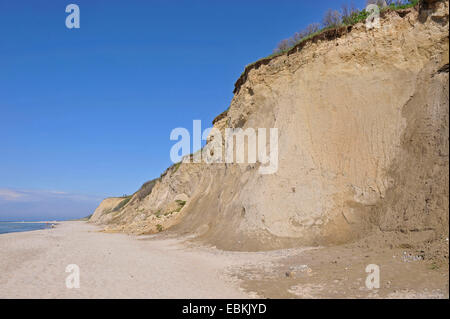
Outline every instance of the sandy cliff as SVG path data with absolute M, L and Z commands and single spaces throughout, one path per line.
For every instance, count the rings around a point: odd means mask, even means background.
M 105 225 L 106 230 L 131 232 L 139 234 L 157 232 L 168 229 L 178 234 L 194 234 L 197 239 L 224 249 L 237 250 L 264 250 L 291 246 L 336 244 L 349 242 L 374 234 L 384 243 L 400 242 L 406 238 L 412 245 L 448 236 L 449 164 L 448 123 L 449 101 L 448 72 L 449 54 L 448 31 L 448 1 L 424 1 L 419 7 L 398 12 L 388 11 L 382 16 L 380 29 L 367 30 L 362 23 L 325 35 L 318 36 L 283 55 L 265 60 L 248 67 L 236 84 L 235 95 L 228 110 L 214 120 L 214 126 L 223 132 L 225 127 L 258 128 L 278 128 L 279 161 L 277 173 L 262 176 L 258 171 L 260 164 L 177 164 L 171 167 L 159 178 L 144 186 L 130 198 L 108 198 L 98 207 L 90 221 Z

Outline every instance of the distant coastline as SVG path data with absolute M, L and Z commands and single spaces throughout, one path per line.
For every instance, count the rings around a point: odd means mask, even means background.
M 57 222 L 55 221 L 43 221 L 37 222 L 15 221 L 17 222 L 11 221 L 7 221 L 3 222 L 0 222 L 0 234 L 12 233 L 17 232 L 23 232 L 39 230 L 54 228 L 57 224 Z

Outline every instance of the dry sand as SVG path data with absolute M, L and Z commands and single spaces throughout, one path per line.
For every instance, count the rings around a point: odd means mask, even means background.
M 198 246 L 179 238 L 170 238 L 163 233 L 150 236 L 131 236 L 123 234 L 110 234 L 101 232 L 99 227 L 80 221 L 58 223 L 57 228 L 19 233 L 0 234 L 0 298 L 247 298 L 251 297 L 272 298 L 448 298 L 448 261 L 438 267 L 425 260 L 403 257 L 403 249 L 387 249 L 375 250 L 354 245 L 320 248 L 287 249 L 261 252 L 233 252 L 219 250 L 213 247 Z M 369 290 L 363 285 L 366 277 L 365 266 L 370 263 L 380 264 L 381 270 L 381 289 Z M 80 289 L 66 289 L 65 278 L 70 274 L 65 271 L 67 264 L 77 264 L 80 268 Z
M 108 234 L 97 231 L 99 228 L 83 222 L 63 222 L 53 229 L 0 235 L 0 298 L 220 298 L 237 298 L 248 297 L 236 285 L 221 277 L 222 269 L 230 263 L 223 257 L 209 258 L 204 254 L 183 250 L 178 242 L 173 240 L 142 240 L 121 234 Z M 68 275 L 65 271 L 67 264 L 77 264 L 80 268 L 80 289 L 66 289 L 65 280 Z

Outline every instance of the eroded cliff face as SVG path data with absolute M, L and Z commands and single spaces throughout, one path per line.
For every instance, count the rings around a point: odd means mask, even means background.
M 278 128 L 278 172 L 264 176 L 258 172 L 259 164 L 181 164 L 172 166 L 156 181 L 150 191 L 142 189 L 133 195 L 122 208 L 111 213 L 111 207 L 121 203 L 107 198 L 92 216 L 91 221 L 106 225 L 106 230 L 131 232 L 140 234 L 156 232 L 170 228 L 173 232 L 194 235 L 197 239 L 224 249 L 239 250 L 262 250 L 294 246 L 345 243 L 373 233 L 405 234 L 420 241 L 435 239 L 440 236 L 448 236 L 448 153 L 448 71 L 449 55 L 448 32 L 448 1 L 425 1 L 420 7 L 399 12 L 388 12 L 381 18 L 381 29 L 367 30 L 363 24 L 356 25 L 332 39 L 317 38 L 285 54 L 248 68 L 237 84 L 236 93 L 228 110 L 215 120 L 214 126 L 222 131 L 227 127 L 254 128 Z
M 95 223 L 101 223 L 99 222 L 105 223 L 110 222 L 114 215 L 113 213 L 117 211 L 119 211 L 119 204 L 123 201 L 127 199 L 123 198 L 105 198 L 101 203 L 94 212 L 90 218 L 89 221 Z

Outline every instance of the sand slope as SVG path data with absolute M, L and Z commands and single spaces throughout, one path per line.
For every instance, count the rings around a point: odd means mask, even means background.
M 129 199 L 109 199 L 100 205 L 90 221 L 104 225 L 110 230 L 136 234 L 147 234 L 169 229 L 180 234 L 195 234 L 200 242 L 214 245 L 221 249 L 236 251 L 259 251 L 292 247 L 345 244 L 364 238 L 371 234 L 380 234 L 374 244 L 401 246 L 405 244 L 424 250 L 427 242 L 448 237 L 449 159 L 448 125 L 449 1 L 425 1 L 418 7 L 396 12 L 387 10 L 381 17 L 381 28 L 369 31 L 361 22 L 339 35 L 335 30 L 329 36 L 317 37 L 290 52 L 247 67 L 228 109 L 214 121 L 214 127 L 225 135 L 225 128 L 255 129 L 260 128 L 278 128 L 278 170 L 275 174 L 262 175 L 259 171 L 261 164 L 204 164 L 184 163 L 172 166 L 159 177 L 150 191 L 143 187 Z M 202 154 L 220 154 L 220 150 L 209 149 L 214 143 L 209 142 Z M 111 211 L 110 202 L 124 201 Z M 175 202 L 184 196 L 182 210 Z

